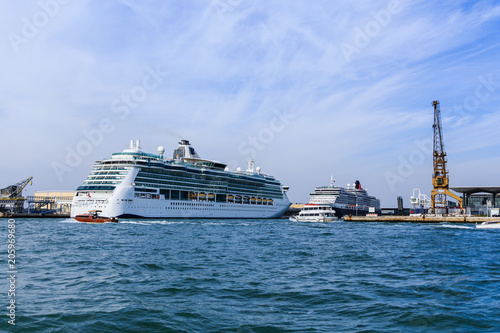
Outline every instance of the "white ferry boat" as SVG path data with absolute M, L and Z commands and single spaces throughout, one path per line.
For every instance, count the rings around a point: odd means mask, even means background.
M 255 168 L 254 161 L 250 160 L 248 169 L 244 171 L 239 169 L 231 172 L 225 164 L 201 158 L 187 140 L 182 140 L 173 155 L 172 159 L 164 157 L 165 149 L 160 146 L 156 154 L 142 152 L 138 139 L 134 145 L 133 139 L 129 148 L 121 152 L 112 154 L 110 158 L 96 162 L 93 169 L 82 185 L 77 188 L 72 202 L 71 217 L 93 210 L 100 210 L 107 216 L 128 218 L 280 218 L 290 205 L 286 192 L 289 189 L 273 177 L 262 173 L 259 167 Z
M 330 204 L 305 204 L 304 206 L 298 214 L 289 218 L 290 221 L 297 222 L 330 222 L 337 221 L 338 217 L 335 215 L 335 211 Z
M 335 211 L 337 216 L 341 218 L 346 215 L 351 215 L 356 216 L 361 215 L 365 215 L 370 212 L 370 207 L 373 213 L 380 213 L 380 200 L 372 196 L 368 195 L 367 190 L 362 188 L 360 183 L 357 179 L 352 189 L 349 184 L 346 188 L 333 185 L 333 179 L 332 179 L 329 186 L 324 186 L 316 187 L 315 191 L 311 193 L 309 203 L 312 204 L 331 204 Z

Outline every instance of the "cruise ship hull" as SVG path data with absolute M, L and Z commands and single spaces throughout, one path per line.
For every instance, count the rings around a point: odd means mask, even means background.
M 368 214 L 369 212 L 368 210 L 364 209 L 357 209 L 359 210 L 348 208 L 342 208 L 334 207 L 336 213 L 335 214 L 337 217 L 342 218 L 342 217 L 351 215 L 354 216 L 364 216 Z
M 90 210 L 97 209 L 102 210 L 103 215 L 121 218 L 280 218 L 288 208 L 291 203 L 287 200 L 276 200 L 273 206 L 265 205 L 211 202 L 203 201 L 193 201 L 165 200 L 159 199 L 155 200 L 134 198 L 130 199 L 112 196 L 107 199 L 103 197 L 96 197 L 77 201 L 72 205 L 71 216 L 73 217 L 77 215 L 86 213 Z

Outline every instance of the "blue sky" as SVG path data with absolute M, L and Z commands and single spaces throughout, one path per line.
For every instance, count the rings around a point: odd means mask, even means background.
M 143 150 L 153 152 L 162 144 L 170 155 L 180 137 L 190 140 L 201 156 L 229 163 L 233 167 L 244 166 L 251 155 L 263 172 L 273 175 L 290 187 L 289 196 L 293 202 L 305 202 L 315 186 L 328 184 L 331 174 L 339 186 L 358 180 L 386 206 L 397 206 L 396 196 L 403 196 L 406 207 L 414 186 L 430 195 L 433 153 L 428 149 L 432 139 L 433 100 L 440 99 L 451 185 L 500 185 L 500 66 L 500 1 L 259 1 L 237 0 L 196 1 L 70 1 L 43 0 L 2 3 L 0 14 L 0 121 L 2 128 L 0 188 L 34 175 L 34 183 L 27 190 L 74 189 L 83 182 L 95 161 L 122 150 L 131 139 L 140 139 Z

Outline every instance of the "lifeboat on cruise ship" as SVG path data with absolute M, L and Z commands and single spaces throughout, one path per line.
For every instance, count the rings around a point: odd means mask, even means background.
M 251 199 L 247 196 L 244 196 L 243 199 L 243 204 L 248 204 L 250 200 Z
M 206 200 L 206 194 L 202 192 L 203 193 L 199 193 L 199 199 L 202 200 Z
M 213 200 L 211 201 L 215 200 L 215 194 L 211 193 L 209 193 L 208 196 L 208 200 Z
M 260 204 L 258 205 L 262 204 L 262 198 L 258 197 L 260 198 L 257 198 L 257 204 Z
M 118 219 L 115 217 L 110 217 L 100 216 L 99 213 L 103 211 L 100 210 L 91 210 L 86 214 L 80 214 L 75 216 L 74 219 L 80 222 L 91 223 L 99 223 L 112 222 L 117 223 Z
M 251 203 L 251 204 L 255 204 L 256 203 L 256 199 L 257 198 L 253 197 L 250 199 Z
M 234 202 L 234 196 L 232 195 L 228 195 L 227 198 L 228 202 Z
M 268 205 L 273 205 L 273 199 L 268 199 Z

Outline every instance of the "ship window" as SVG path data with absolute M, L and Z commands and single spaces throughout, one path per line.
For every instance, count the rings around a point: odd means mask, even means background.
M 158 191 L 153 189 L 136 188 L 135 188 L 135 191 L 138 192 L 146 192 L 155 193 Z
M 160 189 L 160 194 L 163 194 L 165 197 L 165 199 L 170 199 L 170 190 L 164 189 Z
M 189 149 L 191 156 L 195 157 L 196 155 L 197 157 L 197 154 L 195 150 L 193 149 L 195 148 L 189 147 Z
M 184 147 L 180 147 L 180 148 L 174 150 L 173 157 L 174 158 L 179 157 L 183 157 L 185 156 L 184 151 Z
M 181 191 L 181 195 L 180 199 L 183 200 L 188 200 L 189 196 L 189 192 L 185 191 Z

